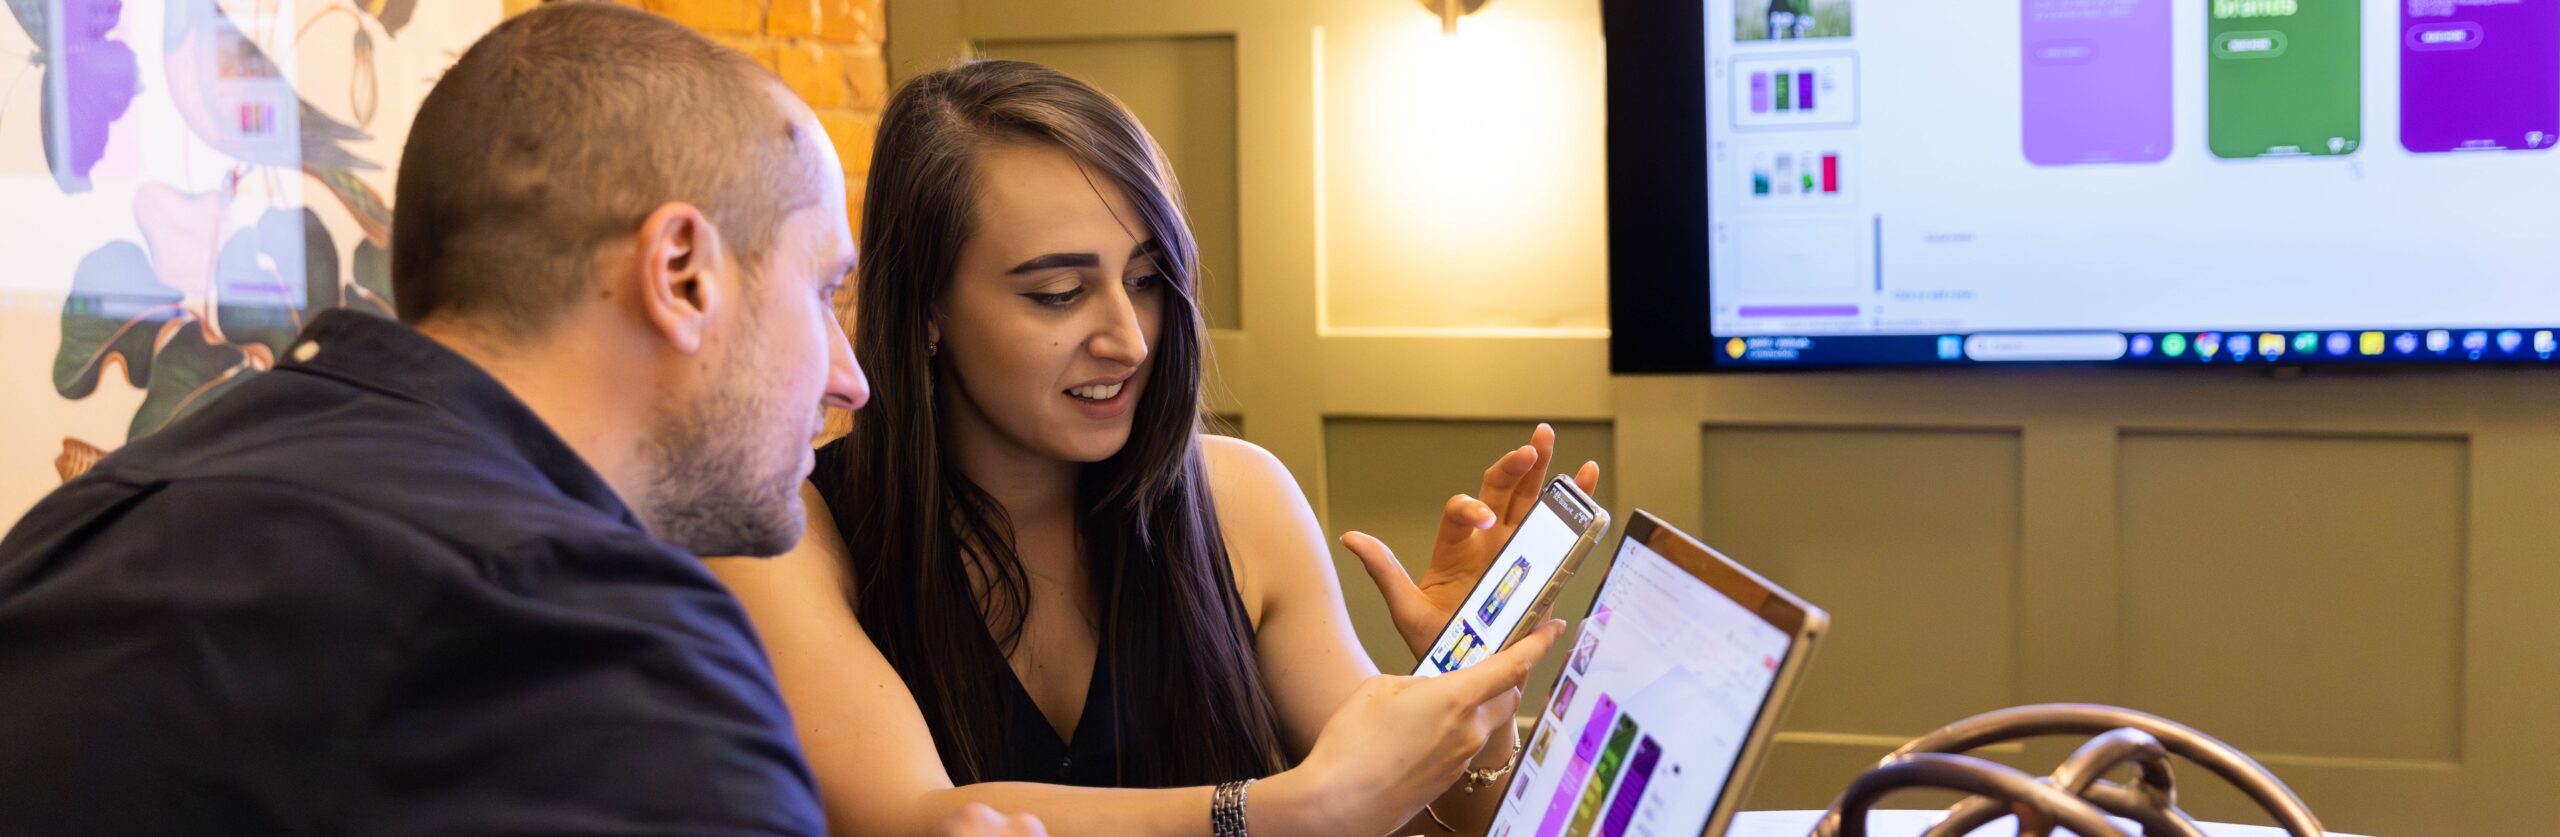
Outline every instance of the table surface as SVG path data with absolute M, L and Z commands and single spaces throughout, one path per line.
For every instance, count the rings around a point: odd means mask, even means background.
M 1761 811 L 1738 813 L 1727 832 L 1727 837 L 1805 837 L 1825 811 Z M 1916 837 L 1940 819 L 1944 812 L 1935 810 L 1880 810 L 1872 812 L 1868 832 L 1875 837 Z M 2285 831 L 2271 827 L 2199 822 L 2198 827 L 2209 837 L 2285 837 Z M 1972 832 L 1975 837 L 2016 837 L 2015 818 L 2004 818 Z M 2141 834 L 2140 826 L 2119 818 L 2116 822 L 2130 834 Z M 2067 829 L 2056 829 L 2055 835 L 2071 835 Z M 2355 837 L 2330 831 L 2331 837 Z

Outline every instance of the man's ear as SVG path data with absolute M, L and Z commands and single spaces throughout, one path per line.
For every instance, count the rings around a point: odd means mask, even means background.
M 736 276 L 726 269 L 725 246 L 718 231 L 695 205 L 679 202 L 662 205 L 647 217 L 636 239 L 638 279 L 637 296 L 642 312 L 676 350 L 689 355 L 699 351 L 714 315 L 734 302 Z

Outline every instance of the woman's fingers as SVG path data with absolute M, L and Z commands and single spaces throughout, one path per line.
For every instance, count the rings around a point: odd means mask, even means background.
M 1534 481 L 1534 474 L 1540 457 L 1533 445 L 1524 445 L 1506 452 L 1484 472 L 1478 494 L 1495 509 L 1509 510 L 1524 481 Z
M 1463 494 L 1451 496 L 1444 506 L 1444 513 L 1438 529 L 1437 542 L 1445 545 L 1462 543 L 1475 532 L 1493 527 L 1498 522 L 1493 506 Z
M 1533 431 L 1530 444 L 1524 447 L 1532 453 L 1531 461 L 1519 472 L 1511 490 L 1495 508 L 1502 511 L 1504 523 L 1514 525 L 1520 523 L 1535 506 L 1541 494 L 1546 477 L 1551 465 L 1556 434 L 1551 425 L 1541 422 Z
M 1437 677 L 1432 682 L 1455 690 L 1468 707 L 1479 706 L 1515 689 L 1525 680 L 1533 666 L 1549 652 L 1564 626 L 1561 621 L 1550 620 L 1512 646 L 1462 670 Z
M 1341 541 L 1362 563 L 1383 597 L 1391 617 L 1411 645 L 1420 646 L 1414 639 L 1416 634 L 1431 631 L 1440 619 L 1439 613 L 1423 595 L 1392 550 L 1380 540 L 1363 532 L 1354 531 L 1343 535 Z

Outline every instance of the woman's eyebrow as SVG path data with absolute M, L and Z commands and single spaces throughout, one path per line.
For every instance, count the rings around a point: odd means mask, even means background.
M 1046 254 L 1032 258 L 1007 271 L 1008 276 L 1061 268 L 1091 268 L 1098 267 L 1100 262 L 1098 255 L 1093 253 L 1070 253 L 1061 252 Z
M 1094 268 L 1100 265 L 1099 255 L 1092 253 L 1055 252 L 1042 255 L 1027 260 L 1007 271 L 1008 276 L 1061 268 Z M 1129 257 L 1133 260 L 1152 255 L 1160 255 L 1165 249 L 1160 239 L 1150 239 L 1133 247 Z

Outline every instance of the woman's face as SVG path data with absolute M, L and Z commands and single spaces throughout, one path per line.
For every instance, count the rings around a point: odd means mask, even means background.
M 952 431 L 1023 454 L 1072 462 L 1098 462 L 1118 452 L 1128 441 L 1135 407 L 1146 386 L 1168 291 L 1157 247 L 1123 190 L 1053 145 L 1008 141 L 985 148 L 978 157 L 975 235 L 965 244 L 936 323 L 940 365 L 952 383 L 938 395 L 953 418 Z

